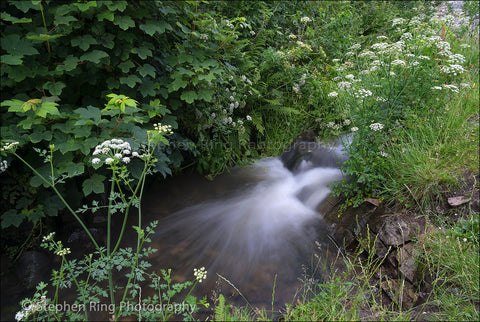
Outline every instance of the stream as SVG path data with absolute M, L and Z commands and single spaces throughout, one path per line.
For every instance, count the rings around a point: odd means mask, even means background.
M 336 144 L 337 148 L 328 147 L 312 142 L 296 142 L 279 158 L 264 158 L 248 166 L 234 168 L 211 181 L 198 174 L 182 174 L 149 183 L 143 201 L 142 227 L 155 220 L 160 221 L 150 243 L 145 245 L 159 250 L 148 259 L 157 274 L 162 269 L 172 268 L 172 282 L 181 282 L 194 280 L 193 272 L 194 268 L 206 267 L 207 279 L 197 286 L 194 295 L 200 298 L 206 295 L 211 303 L 221 293 L 234 305 L 273 308 L 277 310 L 299 298 L 298 290 L 307 280 L 319 282 L 329 273 L 327 268 L 336 257 L 338 249 L 332 241 L 330 224 L 325 221 L 321 212 L 322 203 L 331 192 L 330 183 L 344 179 L 337 164 L 345 159 L 343 150 Z M 32 296 L 35 290 L 17 286 L 32 278 L 28 285 L 34 285 L 41 280 L 47 281 L 52 268 L 57 269 L 58 265 L 41 252 L 32 251 L 24 257 L 29 264 L 18 270 L 13 267 L 2 274 L 2 296 L 2 308 L 10 308 L 2 314 L 2 320 L 11 315 L 21 299 Z M 136 242 L 136 234 L 133 229 L 127 229 L 123 246 L 133 246 Z M 126 227 L 137 225 L 137 216 L 132 214 Z M 143 298 L 153 294 L 145 287 Z M 119 218 L 113 228 L 118 231 L 121 222 Z M 71 245 L 81 247 L 82 242 L 78 241 Z M 68 300 L 73 302 L 72 294 L 66 295 Z M 116 283 L 125 283 L 121 277 Z M 76 254 L 81 257 L 84 251 Z M 100 223 L 99 232 L 103 229 Z

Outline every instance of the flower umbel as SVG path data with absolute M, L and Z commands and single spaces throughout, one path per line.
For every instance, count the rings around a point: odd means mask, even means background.
M 203 280 L 205 280 L 207 276 L 207 270 L 206 272 L 205 267 L 201 267 L 200 269 L 195 268 L 194 271 L 194 275 L 200 284 Z

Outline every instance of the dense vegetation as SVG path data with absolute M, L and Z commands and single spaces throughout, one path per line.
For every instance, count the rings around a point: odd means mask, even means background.
M 26 248 L 39 246 L 46 231 L 56 231 L 65 217 L 92 211 L 122 212 L 127 214 L 130 206 L 139 208 L 146 175 L 156 172 L 164 177 L 190 168 L 212 177 L 230 167 L 263 156 L 279 155 L 303 130 L 315 130 L 321 140 L 348 135 L 350 160 L 344 165 L 344 171 L 356 180 L 337 184 L 334 192 L 346 197 L 345 206 L 359 206 L 368 196 L 424 213 L 435 213 L 435 201 L 443 190 L 458 186 L 466 172 L 478 173 L 478 26 L 471 31 L 469 22 L 457 27 L 450 17 L 437 18 L 433 15 L 439 2 L 382 1 L 87 1 L 63 2 L 47 1 L 7 1 L 1 3 L 1 84 L 2 196 L 1 201 L 2 251 L 14 261 Z M 149 268 L 139 259 L 150 254 L 141 250 L 151 228 L 142 231 L 141 220 L 137 228 L 139 240 L 133 264 L 125 259 L 132 254 L 113 245 L 97 245 L 96 264 L 109 257 L 120 267 Z M 471 248 L 460 248 L 457 252 L 477 250 L 470 269 L 478 269 L 478 235 L 478 214 L 470 211 L 466 217 L 467 225 L 456 238 L 468 238 Z M 93 262 L 76 263 L 66 261 L 64 247 L 48 238 L 43 245 L 63 257 L 62 272 L 88 266 Z M 325 311 L 314 317 L 302 316 L 300 306 L 286 318 L 308 319 L 331 318 L 359 318 L 354 311 L 332 316 Z M 434 237 L 427 242 L 425 259 L 440 267 L 443 259 L 434 256 L 441 244 Z M 110 144 L 129 146 L 106 158 L 98 158 L 103 148 L 112 148 Z M 478 13 L 478 3 L 472 2 L 464 7 L 468 18 Z M 307 312 L 314 312 L 325 295 L 319 295 L 317 303 L 306 299 Z M 89 290 L 113 301 L 113 290 L 111 286 L 108 291 Z M 478 306 L 478 290 L 469 286 L 468 294 Z M 110 270 L 97 268 L 111 284 Z M 347 289 L 339 287 L 335 295 L 348 296 Z M 76 284 L 75 276 L 56 285 Z M 143 158 L 130 157 L 134 151 L 144 151 Z M 441 278 L 453 272 L 440 269 Z M 225 318 L 229 308 L 216 312 Z M 39 299 L 44 293 L 43 285 L 36 294 Z M 470 318 L 478 317 L 478 310 L 472 310 Z M 131 272 L 128 280 L 139 278 Z M 78 288 L 87 293 L 86 284 Z M 79 292 L 83 298 L 92 294 Z

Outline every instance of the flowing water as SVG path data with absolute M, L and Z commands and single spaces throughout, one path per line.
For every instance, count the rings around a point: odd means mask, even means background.
M 212 298 L 215 292 L 224 294 L 230 301 L 240 306 L 248 304 L 270 308 L 273 294 L 275 308 L 280 308 L 286 303 L 293 302 L 297 290 L 302 284 L 299 279 L 307 275 L 321 280 L 322 275 L 318 265 L 329 265 L 329 257 L 335 257 L 337 249 L 331 242 L 329 235 L 331 230 L 317 209 L 330 192 L 329 183 L 344 179 L 336 164 L 344 159 L 341 149 L 330 149 L 312 142 L 303 142 L 289 149 L 279 158 L 266 158 L 246 167 L 236 168 L 210 181 L 199 175 L 182 174 L 148 185 L 143 204 L 142 226 L 157 219 L 159 224 L 149 246 L 159 250 L 149 259 L 153 269 L 172 268 L 172 276 L 175 282 L 193 280 L 193 269 L 204 266 L 208 272 L 207 280 L 198 286 L 197 296 Z M 2 300 L 2 307 L 16 305 L 22 298 L 33 295 L 33 290 L 22 290 L 19 286 L 14 268 L 2 276 L 2 295 L 8 294 L 9 301 Z M 127 229 L 124 246 L 134 246 L 136 239 L 134 229 Z M 58 269 L 58 264 L 44 265 L 47 273 L 37 277 L 47 281 L 49 268 Z M 131 215 L 128 226 L 136 225 L 137 216 Z M 67 291 L 69 302 L 76 295 Z M 6 289 L 4 280 L 12 280 Z M 145 286 L 144 296 L 151 295 Z M 11 319 L 14 314 L 9 312 L 7 316 Z
M 275 303 L 280 306 L 293 300 L 296 290 L 300 285 L 298 279 L 304 275 L 304 268 L 314 272 L 318 261 L 312 257 L 315 252 L 324 264 L 328 261 L 327 249 L 332 250 L 328 233 L 328 228 L 317 208 L 331 191 L 329 183 L 343 179 L 342 172 L 331 161 L 337 159 L 337 152 L 315 145 L 314 151 L 309 149 L 307 154 L 298 159 L 292 170 L 287 169 L 280 158 L 270 158 L 262 159 L 250 166 L 237 169 L 210 182 L 197 178 L 175 179 L 175 185 L 164 183 L 149 189 L 144 208 L 149 220 L 161 218 L 157 233 L 152 237 L 153 247 L 160 250 L 150 259 L 154 267 L 172 267 L 179 281 L 193 278 L 193 268 L 205 267 L 208 272 L 207 282 L 202 283 L 204 294 L 215 290 L 226 295 L 238 296 L 238 292 L 228 284 L 233 284 L 243 295 L 239 304 L 246 304 L 243 296 L 253 305 L 270 305 L 275 286 Z M 311 158 L 316 152 L 321 158 Z

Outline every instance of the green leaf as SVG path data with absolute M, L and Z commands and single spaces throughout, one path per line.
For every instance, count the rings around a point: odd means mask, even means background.
M 106 7 L 107 6 L 109 10 L 114 11 L 118 11 L 123 12 L 127 7 L 127 1 L 110 1 L 106 3 Z
M 45 41 L 57 38 L 64 36 L 63 34 L 50 35 L 48 34 L 38 34 L 40 35 L 36 35 L 28 36 L 27 39 L 43 41 Z
M 1 38 L 0 43 L 2 48 L 10 54 L 14 56 L 18 56 L 22 57 L 28 55 L 39 54 L 38 49 L 34 48 L 31 42 L 24 39 L 20 39 L 20 36 L 17 34 L 11 34 Z
M 114 13 L 112 11 L 108 11 L 108 10 L 97 15 L 98 22 L 99 21 L 103 21 L 105 19 L 110 21 L 113 22 L 114 18 Z
M 104 47 L 111 49 L 113 49 L 115 44 L 114 42 L 115 36 L 112 34 L 108 33 L 104 33 L 99 39 L 99 43 Z
M 8 110 L 10 112 L 24 112 L 23 107 L 22 109 L 24 102 L 22 101 L 17 99 L 13 99 L 11 100 L 7 100 L 0 103 L 0 106 L 5 107 L 3 106 L 9 107 Z
M 14 209 L 10 209 L 2 214 L 1 219 L 1 225 L 2 229 L 6 228 L 13 225 L 13 226 L 18 227 L 23 221 L 25 217 L 25 215 L 21 213 L 16 213 L 18 212 Z
M 181 64 L 186 62 L 191 63 L 193 62 L 193 56 L 185 53 L 182 53 L 178 55 L 178 62 Z
M 104 193 L 104 184 L 105 176 L 94 173 L 91 178 L 85 180 L 82 185 L 83 192 L 85 196 L 87 196 L 93 192 L 98 193 L 96 194 L 103 193 Z
M 63 82 L 54 82 L 56 83 L 50 82 L 48 82 L 44 84 L 44 89 L 45 89 L 49 90 L 51 94 L 55 96 L 59 96 L 62 92 L 63 88 L 67 87 L 66 86 Z
M 73 111 L 79 115 L 79 119 L 78 120 L 75 124 L 76 126 L 80 126 L 88 124 L 97 125 L 101 123 L 102 123 L 101 114 L 101 110 L 98 108 L 90 105 L 86 107 L 88 108 L 78 108 Z
M 97 7 L 97 5 L 96 1 L 89 1 L 86 3 L 73 3 L 73 5 L 77 7 L 79 10 L 83 12 L 88 10 L 89 8 L 93 7 Z
M 23 63 L 22 58 L 22 56 L 15 56 L 8 54 L 6 55 L 2 55 L 1 58 L 1 63 L 7 64 L 10 65 L 20 65 Z
M 82 150 L 83 149 L 83 145 L 81 141 L 77 140 L 76 140 L 72 138 L 65 142 L 59 143 L 60 144 L 55 144 L 56 147 L 58 147 L 59 151 L 64 154 L 64 153 L 72 151 Z
M 152 65 L 148 64 L 144 64 L 142 67 L 138 67 L 137 70 L 142 77 L 146 77 L 144 76 L 149 75 L 153 78 L 154 78 L 156 74 L 156 70 L 155 69 Z
M 61 70 L 70 71 L 74 69 L 75 69 L 80 61 L 81 60 L 77 58 L 72 55 L 70 55 L 66 57 L 63 65 L 59 65 L 56 70 L 63 71 Z
M 20 65 L 13 67 L 6 65 L 8 66 L 3 66 L 2 71 L 5 72 L 5 70 L 8 74 L 8 78 L 16 82 L 20 82 L 22 81 L 28 76 L 32 75 L 32 69 L 24 65 Z
M 214 73 L 210 73 L 206 74 L 202 74 L 198 75 L 198 79 L 200 80 L 204 80 L 208 82 L 212 82 L 211 81 L 218 78 L 218 75 Z
M 129 60 L 124 62 L 123 62 L 118 65 L 118 66 L 122 71 L 123 73 L 127 73 L 130 69 L 131 68 L 135 66 L 133 62 Z
M 153 56 L 151 55 L 153 54 L 151 50 L 145 47 L 141 47 L 139 48 L 134 48 L 130 51 L 133 53 L 138 55 L 141 59 L 145 59 L 149 56 Z
M 197 93 L 194 91 L 184 91 L 181 96 L 180 98 L 190 104 L 193 103 L 194 100 L 198 99 Z
M 85 35 L 83 36 L 77 37 L 71 40 L 71 45 L 75 47 L 76 46 L 80 47 L 83 51 L 87 51 L 91 44 L 97 44 L 97 41 L 90 35 Z
M 35 131 L 28 137 L 30 137 L 30 141 L 33 143 L 37 143 L 43 140 L 50 141 L 51 141 L 52 137 L 52 132 L 50 131 Z
M 132 88 L 135 87 L 135 86 L 137 82 L 140 83 L 141 81 L 139 77 L 135 75 L 130 75 L 126 77 L 120 77 L 120 79 L 119 79 L 121 84 L 125 84 Z
M 57 25 L 59 25 L 63 24 L 68 25 L 72 23 L 73 22 L 78 21 L 78 19 L 72 16 L 55 16 L 54 24 Z
M 173 30 L 173 29 L 169 23 L 165 21 L 158 21 L 153 22 L 148 22 L 144 24 L 140 25 L 140 29 L 144 31 L 147 35 L 153 36 L 155 33 L 162 34 L 164 33 L 166 29 Z
M 82 56 L 81 56 L 80 60 L 87 60 L 98 64 L 102 58 L 109 57 L 109 56 L 106 52 L 98 50 L 94 50 L 92 51 L 87 53 Z
M 46 117 L 47 114 L 60 115 L 60 114 L 56 106 L 58 106 L 58 104 L 54 102 L 47 102 L 43 101 L 39 109 L 35 111 L 36 115 L 40 116 L 41 117 Z
M 142 85 L 138 88 L 141 93 L 143 97 L 151 96 L 155 96 L 155 85 L 151 80 L 145 79 L 142 81 Z
M 21 19 L 14 17 L 9 14 L 5 12 L 0 13 L 0 17 L 2 20 L 12 22 L 13 24 L 20 23 L 31 23 L 33 19 L 29 18 L 21 18 Z
M 207 102 L 211 102 L 213 97 L 214 91 L 209 89 L 203 89 L 198 91 L 198 99 L 199 99 L 203 100 Z
M 90 136 L 91 134 L 91 130 L 92 126 L 90 125 L 86 125 L 82 126 L 76 126 L 72 132 L 74 133 L 74 137 L 77 138 L 86 138 Z
M 168 85 L 167 87 L 170 93 L 171 92 L 175 91 L 181 88 L 185 88 L 188 84 L 188 83 L 189 82 L 185 81 L 179 77 L 177 78 L 175 78 L 173 82 Z
M 12 4 L 20 10 L 25 13 L 29 10 L 32 9 L 36 10 L 40 10 L 40 6 L 37 3 L 33 1 L 11 1 L 10 4 Z
M 132 19 L 128 16 L 117 16 L 119 15 L 115 16 L 113 23 L 116 25 L 118 25 L 121 29 L 126 30 L 130 28 L 131 27 L 135 27 L 135 23 L 133 19 Z

